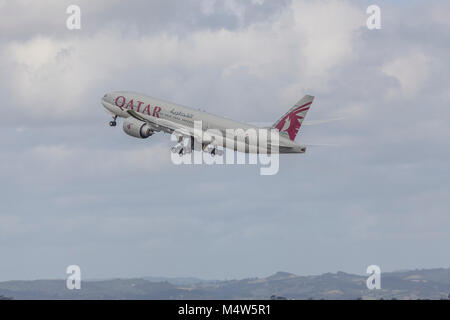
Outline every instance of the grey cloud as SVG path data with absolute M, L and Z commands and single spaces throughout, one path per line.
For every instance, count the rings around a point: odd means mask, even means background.
M 80 8 L 82 16 L 82 26 L 81 35 L 86 36 L 111 27 L 118 27 L 125 33 L 136 36 L 142 35 L 157 34 L 162 32 L 178 34 L 182 36 L 197 30 L 209 29 L 213 30 L 226 29 L 234 29 L 248 26 L 254 23 L 263 22 L 275 16 L 289 4 L 291 0 L 271 1 L 264 1 L 260 4 L 252 1 L 237 1 L 233 0 L 219 1 L 206 1 L 188 0 L 184 1 L 172 0 L 158 0 L 152 1 L 138 0 L 125 2 L 115 0 L 111 1 L 103 0 L 89 1 L 83 0 L 76 3 Z M 69 16 L 66 12 L 67 7 L 75 3 L 69 0 L 58 1 L 54 0 L 47 0 L 36 2 L 24 1 L 20 0 L 12 2 L 5 1 L 0 4 L 0 10 L 5 14 L 0 24 L 0 38 L 14 40 L 25 40 L 40 34 L 58 38 L 69 37 L 74 33 L 66 29 L 66 20 Z
M 35 93 L 45 113 L 12 91 L 14 65 L 0 61 L 2 107 L 9 110 L 2 118 L 0 166 L 2 200 L 0 204 L 0 246 L 2 279 L 23 278 L 64 277 L 65 266 L 75 262 L 81 265 L 87 277 L 108 277 L 154 275 L 226 278 L 266 275 L 278 270 L 307 274 L 341 270 L 363 274 L 368 264 L 380 264 L 383 270 L 423 267 L 444 267 L 449 265 L 446 245 L 449 241 L 448 196 L 448 105 L 450 97 L 447 85 L 449 72 L 447 39 L 449 28 L 436 12 L 449 6 L 442 1 L 428 4 L 383 4 L 383 28 L 379 31 L 366 31 L 363 21 L 342 34 L 353 48 L 337 61 L 331 52 L 325 56 L 332 67 L 324 69 L 319 81 L 304 76 L 303 69 L 314 56 L 304 56 L 303 29 L 293 32 L 292 13 L 288 2 L 276 6 L 272 0 L 259 5 L 249 3 L 240 19 L 221 1 L 209 15 L 201 12 L 200 4 L 186 1 L 177 6 L 175 2 L 135 2 L 127 6 L 115 3 L 84 4 L 86 19 L 92 13 L 95 21 L 88 19 L 77 43 L 70 33 L 53 29 L 51 20 L 46 25 L 42 18 L 59 9 L 43 8 L 41 18 L 30 8 L 20 26 L 12 26 L 10 36 L 2 35 L 1 49 L 9 48 L 13 40 L 20 45 L 37 38 L 35 31 L 58 45 L 54 57 L 77 66 L 69 76 L 46 79 Z M 104 92 L 117 89 L 132 89 L 238 119 L 272 122 L 305 93 L 316 94 L 316 100 L 308 115 L 309 120 L 345 116 L 344 121 L 303 127 L 298 141 L 337 143 L 341 147 L 312 147 L 301 157 L 282 157 L 279 174 L 272 177 L 259 177 L 257 166 L 174 166 L 168 160 L 170 143 L 167 135 L 152 137 L 147 141 L 132 140 L 117 129 L 107 127 L 108 117 L 101 109 L 99 98 Z M 416 91 L 404 95 L 400 80 L 383 72 L 383 67 L 395 61 L 409 57 L 418 51 L 425 56 L 429 76 Z M 45 100 L 43 93 L 52 91 L 51 85 L 84 77 L 86 81 L 78 93 L 71 93 L 63 84 L 55 99 Z M 212 41 L 226 31 L 231 43 L 243 45 L 251 40 L 250 53 Z M 117 53 L 99 54 L 98 50 L 115 48 L 109 39 L 130 45 Z M 287 25 L 279 36 L 269 33 L 275 22 L 281 21 Z M 51 60 L 44 74 L 59 75 L 58 63 Z M 345 2 L 356 12 L 365 9 L 361 2 Z M 173 54 L 171 45 L 191 52 Z M 57 107 L 66 111 L 55 115 L 47 112 Z M 36 18 L 43 26 L 30 31 Z M 154 50 L 145 56 L 138 46 Z M 216 52 L 226 52 L 222 57 L 212 57 Z M 202 52 L 206 54 L 196 58 L 192 53 Z M 269 38 L 280 42 L 264 44 Z M 205 41 L 194 41 L 200 34 Z

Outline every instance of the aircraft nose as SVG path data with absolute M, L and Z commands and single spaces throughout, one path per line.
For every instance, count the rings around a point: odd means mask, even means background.
M 112 100 L 112 98 L 110 94 L 109 93 L 105 93 L 101 100 L 102 103 L 107 104 L 111 104 Z
M 110 102 L 109 100 L 110 100 L 109 94 L 106 93 L 101 99 L 101 101 L 102 105 L 106 108 Z

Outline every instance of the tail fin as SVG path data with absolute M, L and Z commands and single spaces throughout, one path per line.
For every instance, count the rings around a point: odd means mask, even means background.
M 306 95 L 299 101 L 285 114 L 276 122 L 273 124 L 272 128 L 275 128 L 279 130 L 280 134 L 284 134 L 288 136 L 290 140 L 294 141 L 296 136 L 307 113 L 315 97 L 308 95 Z

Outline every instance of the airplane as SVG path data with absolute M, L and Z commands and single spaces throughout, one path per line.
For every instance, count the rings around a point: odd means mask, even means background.
M 173 133 L 177 135 L 178 144 L 172 148 L 172 152 L 177 153 L 181 156 L 194 150 L 195 141 L 201 141 L 200 147 L 203 151 L 209 153 L 213 156 L 224 154 L 219 147 L 226 148 L 247 153 L 305 153 L 307 146 L 296 144 L 295 140 L 304 119 L 314 99 L 314 96 L 306 95 L 282 116 L 270 127 L 261 128 L 222 117 L 174 103 L 129 91 L 114 91 L 104 95 L 101 102 L 106 112 L 114 118 L 109 124 L 112 128 L 116 126 L 118 117 L 124 118 L 123 129 L 126 134 L 136 138 L 145 139 L 158 132 Z M 244 130 L 253 129 L 276 129 L 279 134 L 279 140 L 276 150 L 270 148 L 270 143 L 263 145 L 246 137 L 238 142 L 236 138 L 230 142 L 226 137 L 225 133 L 227 129 L 240 129 Z M 198 132 L 194 130 L 194 121 L 202 121 L 201 131 L 203 135 L 199 137 Z M 187 139 L 190 145 L 183 143 Z

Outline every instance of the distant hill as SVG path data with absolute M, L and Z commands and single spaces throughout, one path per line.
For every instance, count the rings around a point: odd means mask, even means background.
M 147 280 L 151 282 L 168 282 L 175 285 L 192 285 L 202 283 L 206 283 L 217 282 L 217 280 L 206 280 L 193 277 L 154 277 L 148 276 L 150 277 L 144 277 L 141 279 Z
M 427 270 L 416 270 L 386 273 L 381 274 L 381 290 L 367 290 L 366 285 L 366 276 L 355 275 L 342 272 L 325 274 L 314 276 L 298 276 L 294 274 L 285 272 L 278 272 L 273 275 L 263 278 L 252 278 L 239 280 L 219 281 L 202 280 L 195 278 L 167 278 L 151 277 L 132 279 L 121 279 L 82 281 L 81 290 L 70 290 L 66 289 L 64 280 L 9 281 L 0 283 L 0 297 L 4 298 L 9 297 L 16 299 L 271 299 L 407 299 L 448 299 L 450 292 L 450 269 L 429 269 Z

